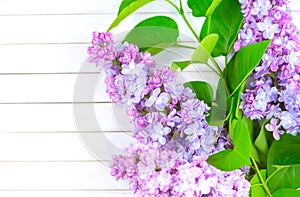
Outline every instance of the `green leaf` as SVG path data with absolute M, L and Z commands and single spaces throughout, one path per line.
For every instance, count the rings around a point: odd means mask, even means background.
M 260 158 L 257 150 L 254 144 L 253 143 L 252 141 L 251 143 L 251 151 L 250 149 L 251 154 L 250 152 L 251 156 L 256 160 L 254 161 L 260 162 Z
M 206 13 L 206 16 L 211 16 L 214 12 L 217 7 L 222 1 L 223 0 L 213 0 L 212 4 L 211 5 L 208 9 Z
M 212 107 L 213 95 L 213 90 L 210 84 L 206 82 L 198 81 L 191 81 L 183 84 L 185 85 L 183 86 L 191 88 L 196 95 L 196 96 L 199 100 L 203 100 L 209 107 Z M 210 122 L 211 118 L 211 110 L 209 110 L 209 116 L 206 117 L 207 122 Z
M 211 109 L 210 113 L 211 117 L 209 123 L 210 125 L 214 126 L 223 127 L 224 121 L 226 117 L 226 108 L 224 108 L 217 106 L 212 106 Z
M 137 1 L 135 0 L 123 0 L 120 5 L 119 7 L 118 14 L 119 16 L 122 11 L 123 10 L 131 4 Z
M 268 145 L 266 134 L 265 124 L 263 124 L 261 128 L 260 132 L 254 143 L 258 150 L 266 156 L 267 156 L 269 148 Z
M 219 38 L 219 35 L 217 34 L 211 34 L 207 35 L 201 42 L 201 45 L 206 49 L 209 54 L 211 54 L 213 51 L 216 45 Z
M 248 45 L 242 48 L 231 60 L 226 67 L 226 77 L 229 83 L 232 93 L 234 93 L 247 79 L 254 69 L 258 64 L 263 56 L 266 50 L 270 43 L 270 40 L 269 40 L 257 43 Z
M 288 188 L 293 188 L 295 189 L 300 187 L 300 136 L 295 137 L 287 134 L 281 136 L 281 139 L 277 141 L 273 141 L 268 154 L 268 160 L 267 173 L 270 178 L 268 183 L 270 188 L 271 192 L 273 192 L 279 189 Z
M 266 131 L 265 126 L 266 122 L 264 122 L 261 127 L 258 135 L 254 142 L 256 148 L 257 148 L 260 160 L 259 163 L 260 163 L 260 167 L 265 168 L 267 167 L 267 157 L 269 149 L 271 143 L 269 142 L 270 140 L 274 139 L 272 134 L 271 133 L 271 132 Z M 271 136 L 271 139 L 270 138 Z
M 206 19 L 202 27 L 200 37 L 202 39 L 208 35 L 214 33 L 219 35 L 220 37 L 212 55 L 215 57 L 222 55 L 227 55 L 230 51 L 236 38 L 241 25 L 243 20 L 243 16 L 241 12 L 241 8 L 240 4 L 237 0 L 231 1 L 233 0 L 223 0 L 216 8 L 214 12 L 208 17 Z
M 261 181 L 258 175 L 259 174 L 255 174 L 253 178 L 252 178 L 250 182 L 251 184 L 251 196 L 254 197 L 263 197 L 267 196 L 267 195 L 262 185 L 260 185 L 261 183 Z M 263 170 L 260 170 L 260 174 L 261 174 L 264 181 L 266 181 L 266 176 L 267 172 L 264 168 Z
M 135 44 L 143 51 L 149 51 L 153 55 L 157 54 L 164 49 L 175 44 L 179 36 L 179 32 L 177 23 L 173 19 L 166 16 L 155 16 L 145 20 L 141 22 L 132 29 L 127 35 L 124 40 L 130 43 Z
M 300 190 L 294 189 L 282 189 L 278 190 L 272 194 L 272 197 L 299 197 L 300 195 Z
M 196 95 L 196 96 L 199 100 L 203 100 L 207 105 L 211 107 L 212 106 L 213 96 L 213 90 L 210 84 L 206 82 L 200 81 L 191 81 L 186 83 L 185 82 L 184 86 L 187 87 L 191 88 Z
M 216 93 L 216 101 L 218 105 L 219 106 L 225 108 L 226 110 L 228 106 L 227 105 L 228 100 L 227 99 L 226 91 L 221 78 L 220 78 L 218 82 Z
M 214 0 L 188 0 L 188 6 L 192 11 L 192 15 L 196 17 L 206 16 L 207 11 L 210 7 L 213 1 Z
M 118 26 L 121 21 L 122 21 L 131 14 L 133 13 L 140 8 L 149 3 L 155 0 L 123 0 L 119 8 L 118 15 L 117 17 L 110 26 L 108 30 L 106 31 L 109 31 L 114 28 Z
M 174 73 L 175 70 L 176 72 L 178 68 L 182 71 L 186 68 L 191 64 L 192 64 L 192 61 L 183 61 L 179 62 L 172 62 L 171 69 Z
M 240 105 L 240 96 L 242 91 L 243 91 L 245 84 L 244 82 L 239 88 L 232 96 L 230 108 L 229 115 L 230 113 L 229 122 L 229 129 L 230 137 L 233 138 L 234 127 L 231 125 L 234 125 L 233 122 L 234 121 L 243 117 L 243 113 L 240 109 L 239 107 Z
M 251 165 L 250 158 L 250 151 L 251 141 L 248 129 L 243 122 L 244 121 L 240 119 L 235 122 L 233 136 L 232 140 L 234 144 L 234 149 L 232 150 L 225 150 L 210 156 L 207 161 L 207 162 L 221 170 L 226 171 L 231 171 L 242 167 L 243 166 L 247 165 Z
M 253 140 L 253 135 L 255 128 L 255 122 L 245 116 L 242 115 L 242 112 L 239 108 L 239 113 L 241 113 L 241 118 L 243 121 L 246 127 L 248 128 L 250 136 L 251 141 L 250 154 L 255 160 L 255 161 L 260 162 L 260 160 L 258 152 L 254 144 L 252 138 Z
M 211 34 L 207 36 L 202 40 L 202 41 L 199 46 L 194 52 L 192 56 L 192 60 L 197 62 L 206 64 L 219 38 L 220 37 L 216 34 Z

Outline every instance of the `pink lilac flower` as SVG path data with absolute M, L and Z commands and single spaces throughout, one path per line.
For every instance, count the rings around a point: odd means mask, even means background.
M 187 88 L 177 81 L 177 76 L 167 66 L 160 69 L 155 67 L 155 63 L 149 53 L 141 53 L 136 45 L 125 43 L 124 45 L 114 44 L 111 38 L 111 34 L 99 33 L 94 33 L 97 42 L 92 43 L 113 51 L 108 51 L 100 58 L 96 58 L 97 54 L 90 53 L 92 61 L 103 68 L 107 76 L 105 80 L 107 91 L 113 102 L 127 107 L 127 114 L 132 118 L 135 128 L 133 136 L 138 140 L 126 149 L 127 155 L 114 155 L 110 164 L 111 175 L 117 179 L 129 180 L 129 184 L 136 196 L 244 196 L 248 196 L 250 185 L 240 170 L 229 172 L 222 172 L 205 162 L 209 155 L 224 149 L 229 140 L 219 128 L 209 126 L 205 119 L 209 108 L 204 102 L 197 99 L 191 89 Z M 107 56 L 105 54 L 114 54 L 114 58 Z M 99 42 L 98 35 L 102 35 Z M 102 38 L 109 37 L 108 41 Z
M 272 118 L 269 124 L 268 124 L 264 127 L 269 131 L 273 132 L 274 139 L 279 140 L 280 138 L 280 134 L 283 134 L 284 132 L 285 131 L 278 129 L 282 126 L 279 124 L 279 120 L 275 118 Z
M 121 44 L 113 42 L 112 37 L 110 33 L 99 33 L 95 32 L 91 48 L 100 49 L 95 53 L 89 52 L 90 56 L 90 60 L 98 65 L 104 70 L 107 75 L 105 81 L 107 87 L 106 91 L 114 103 L 127 107 L 127 113 L 131 118 L 135 128 L 132 136 L 140 142 L 146 143 L 151 142 L 157 142 L 162 146 L 177 138 L 183 138 L 186 142 L 185 153 L 190 156 L 197 152 L 200 154 L 200 149 L 207 152 L 204 154 L 210 154 L 209 145 L 205 148 L 202 147 L 205 141 L 213 144 L 217 139 L 219 133 L 210 132 L 210 129 L 206 120 L 209 108 L 204 102 L 195 98 L 195 95 L 190 88 L 186 88 L 178 81 L 175 73 L 168 67 L 157 68 L 150 54 L 140 52 L 138 46 L 127 43 Z M 108 56 L 105 54 L 114 54 L 114 56 Z M 103 51 L 105 48 L 105 53 L 98 53 Z
M 299 104 L 300 95 L 298 89 L 300 86 L 299 73 L 300 75 L 300 48 L 299 31 L 292 22 L 291 12 L 287 5 L 289 0 L 239 0 L 244 16 L 243 28 L 239 31 L 238 39 L 233 47 L 238 51 L 241 47 L 264 40 L 272 39 L 271 43 L 261 61 L 254 71 L 251 77 L 252 82 L 248 83 L 246 90 L 241 96 L 242 101 L 240 106 L 246 116 L 252 119 L 266 119 L 272 121 L 268 125 L 268 130 L 272 132 L 275 139 L 279 139 L 281 134 L 286 133 L 296 135 L 300 132 L 300 102 Z
M 242 170 L 237 170 L 229 172 L 223 172 L 210 165 L 206 162 L 207 156 L 193 156 L 192 160 L 189 162 L 182 157 L 182 155 L 173 150 L 168 149 L 164 149 L 156 143 L 143 144 L 137 143 L 132 143 L 126 151 L 128 155 L 124 156 L 119 155 L 112 157 L 111 168 L 111 173 L 117 180 L 120 179 L 128 180 L 131 188 L 136 196 L 170 196 L 179 197 L 202 196 L 211 197 L 234 196 L 244 197 L 249 196 L 250 184 L 244 177 Z

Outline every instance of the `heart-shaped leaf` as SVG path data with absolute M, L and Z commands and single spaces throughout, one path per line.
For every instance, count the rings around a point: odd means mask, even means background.
M 266 133 L 265 124 L 262 125 L 262 126 L 259 134 L 255 141 L 255 145 L 259 151 L 265 155 L 266 157 L 269 149 L 266 135 Z
M 267 173 L 270 178 L 268 183 L 270 187 L 271 192 L 281 189 L 286 188 L 293 188 L 295 189 L 300 187 L 300 136 L 292 136 L 288 134 L 281 136 L 281 139 L 277 141 L 273 141 L 268 154 L 268 160 Z
M 157 54 L 164 49 L 177 43 L 177 39 L 179 36 L 179 32 L 177 23 L 171 18 L 166 16 L 154 16 L 143 21 L 136 25 L 127 35 L 124 40 L 130 43 L 135 44 L 143 51 L 149 51 L 153 55 Z
M 300 195 L 300 190 L 294 189 L 282 189 L 278 190 L 272 194 L 272 197 L 299 197 Z
M 117 17 L 110 26 L 107 31 L 109 31 L 114 28 L 118 26 L 121 21 L 122 21 L 131 14 L 133 13 L 140 8 L 149 3 L 155 0 L 123 0 L 119 8 L 118 15 Z
M 250 135 L 248 129 L 243 122 L 243 120 L 235 120 L 233 136 L 232 140 L 234 144 L 234 149 L 232 150 L 225 150 L 210 156 L 207 161 L 207 162 L 221 170 L 226 171 L 231 171 L 242 167 L 246 165 L 251 165 L 250 158 L 250 150 L 251 142 Z
M 258 64 L 263 56 L 266 50 L 270 43 L 270 40 L 266 40 L 268 41 L 264 41 L 253 44 L 248 45 L 242 48 L 231 60 L 226 67 L 225 74 L 228 82 L 231 89 L 232 93 L 236 92 L 241 85 L 245 82 L 254 69 Z
M 241 12 L 241 7 L 240 3 L 236 0 L 232 1 L 233 0 L 223 0 L 215 3 L 220 3 L 215 9 L 213 13 L 211 10 L 203 25 L 201 31 L 200 38 L 203 39 L 208 35 L 214 33 L 219 35 L 220 37 L 212 55 L 215 57 L 222 55 L 227 55 L 230 51 L 236 38 L 241 25 L 243 20 L 243 16 Z

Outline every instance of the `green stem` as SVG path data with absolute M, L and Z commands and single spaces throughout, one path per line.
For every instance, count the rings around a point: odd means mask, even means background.
M 164 0 L 167 2 L 171 5 L 180 13 L 181 11 L 177 6 L 176 4 L 169 0 Z
M 216 68 L 220 74 L 220 75 L 222 79 L 223 84 L 225 88 L 227 95 L 230 95 L 230 92 L 227 82 L 226 82 L 224 73 L 220 67 L 219 65 L 214 58 L 210 55 L 210 56 L 209 58 Z
M 178 44 L 173 45 L 176 47 L 180 47 L 190 49 L 197 49 L 195 47 L 184 45 Z
M 265 190 L 267 194 L 267 197 L 272 197 L 272 195 L 268 187 L 261 174 L 257 164 L 254 158 L 252 157 L 251 156 L 251 160 L 253 164 L 258 175 L 262 185 Z
M 180 14 L 190 30 L 199 43 L 201 43 L 201 42 L 200 38 L 192 27 L 185 15 L 183 11 L 180 13 Z
M 183 11 L 183 7 L 182 0 L 179 0 L 180 4 L 180 10 Z
M 174 7 L 181 16 L 188 27 L 192 33 L 199 43 L 201 43 L 201 41 L 199 37 L 191 25 L 186 17 L 183 9 L 181 0 L 180 1 L 180 8 L 178 8 L 178 6 L 171 1 L 169 0 L 164 0 Z
M 198 42 L 200 44 L 201 44 L 201 40 L 200 38 L 195 31 L 189 22 L 185 15 L 182 5 L 182 1 L 180 0 L 180 8 L 178 8 L 178 6 L 171 1 L 169 0 L 164 0 L 174 7 L 181 16 L 188 27 Z M 227 83 L 225 79 L 225 76 L 222 70 L 218 64 L 212 56 L 210 55 L 209 59 L 210 59 L 216 68 L 219 74 L 219 76 L 221 76 L 223 84 L 226 90 L 227 95 L 230 95 L 230 91 L 228 87 Z
M 220 77 L 221 77 L 220 73 L 207 63 L 205 64 Z

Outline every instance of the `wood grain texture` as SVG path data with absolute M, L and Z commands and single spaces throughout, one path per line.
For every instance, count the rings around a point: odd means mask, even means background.
M 125 191 L 127 190 L 121 191 L 112 191 L 108 190 L 108 191 L 103 190 L 101 191 L 87 190 L 59 191 L 44 190 L 42 191 L 1 191 L 1 193 L 0 194 L 6 197 L 18 197 L 22 196 L 29 197 L 51 197 L 55 196 L 62 197 L 131 197 L 133 196 L 131 191 Z
M 108 164 L 96 162 L 46 162 L 0 162 L 0 192 L 3 190 L 59 190 L 109 190 L 128 189 L 128 185 L 123 181 L 116 182 L 113 177 L 110 176 L 109 171 Z
M 108 161 L 114 152 L 119 152 L 132 141 L 130 137 L 130 120 L 113 106 L 105 92 L 103 78 L 98 69 L 91 65 L 86 65 L 86 49 L 91 39 L 91 31 L 105 31 L 116 15 L 120 0 L 0 0 L 0 9 L 0 106 L 0 196 L 10 197 L 25 196 L 35 197 L 39 196 L 48 197 L 52 196 L 63 197 L 126 197 L 133 196 L 126 182 L 122 181 L 116 182 L 109 174 Z M 156 15 L 168 15 L 174 18 L 180 26 L 181 35 L 180 40 L 182 44 L 196 46 L 191 34 L 171 6 L 167 5 L 163 0 L 157 0 L 126 19 L 118 28 L 112 31 L 120 39 L 126 31 L 145 18 Z M 183 79 L 194 80 L 202 79 L 212 83 L 215 89 L 217 80 L 216 76 L 205 67 L 197 65 L 180 74 Z M 174 60 L 189 59 L 192 52 L 173 48 L 155 57 L 160 66 L 164 65 L 168 66 Z M 294 23 L 300 27 L 300 1 L 292 0 L 290 6 L 293 12 Z M 193 19 L 189 16 L 194 27 L 199 31 L 204 19 Z M 83 88 L 82 93 L 73 95 L 79 87 Z M 81 78 L 81 84 L 76 84 L 77 78 Z M 225 61 L 220 57 L 219 63 Z M 185 10 L 190 13 L 186 5 Z
M 3 94 L 0 98 L 0 103 L 12 103 L 41 102 L 111 102 L 105 91 L 106 86 L 104 82 L 105 75 L 98 73 L 91 73 L 89 74 L 56 74 L 48 75 L 50 74 L 20 75 L 2 75 L 0 78 L 0 90 Z M 200 72 L 202 73 L 196 72 L 188 72 L 178 73 L 178 77 L 185 82 L 193 80 L 201 80 L 211 82 L 213 82 L 213 86 L 216 87 L 217 75 L 211 72 Z M 89 95 L 85 94 L 86 90 L 92 93 Z M 75 89 L 78 93 L 74 93 Z
M 23 43 L 88 43 L 91 39 L 91 32 L 96 31 L 106 31 L 111 22 L 115 18 L 115 14 L 76 14 L 72 15 L 27 15 L 1 16 L 0 25 L 3 27 L 11 27 L 2 29 L 0 40 L 0 45 Z M 134 14 L 127 18 L 113 31 L 115 35 L 123 35 L 127 32 L 139 22 L 154 15 L 155 14 Z M 191 39 L 192 35 L 187 29 L 187 27 L 177 13 L 161 13 L 158 15 L 169 16 L 176 20 L 182 33 Z M 195 27 L 200 27 L 203 22 L 203 19 L 191 20 Z
M 59 133 L 55 132 L 51 133 L 47 132 L 43 133 L 34 132 L 24 133 L 0 133 L 0 163 L 3 162 L 76 162 L 109 162 L 114 151 L 103 145 L 102 148 L 105 149 L 105 154 L 102 154 L 96 150 L 86 148 L 89 144 L 91 142 L 85 139 L 94 139 L 100 143 L 107 139 L 116 149 L 123 149 L 129 145 L 129 142 L 133 142 L 130 132 L 104 132 L 100 131 L 96 132 L 61 132 Z

